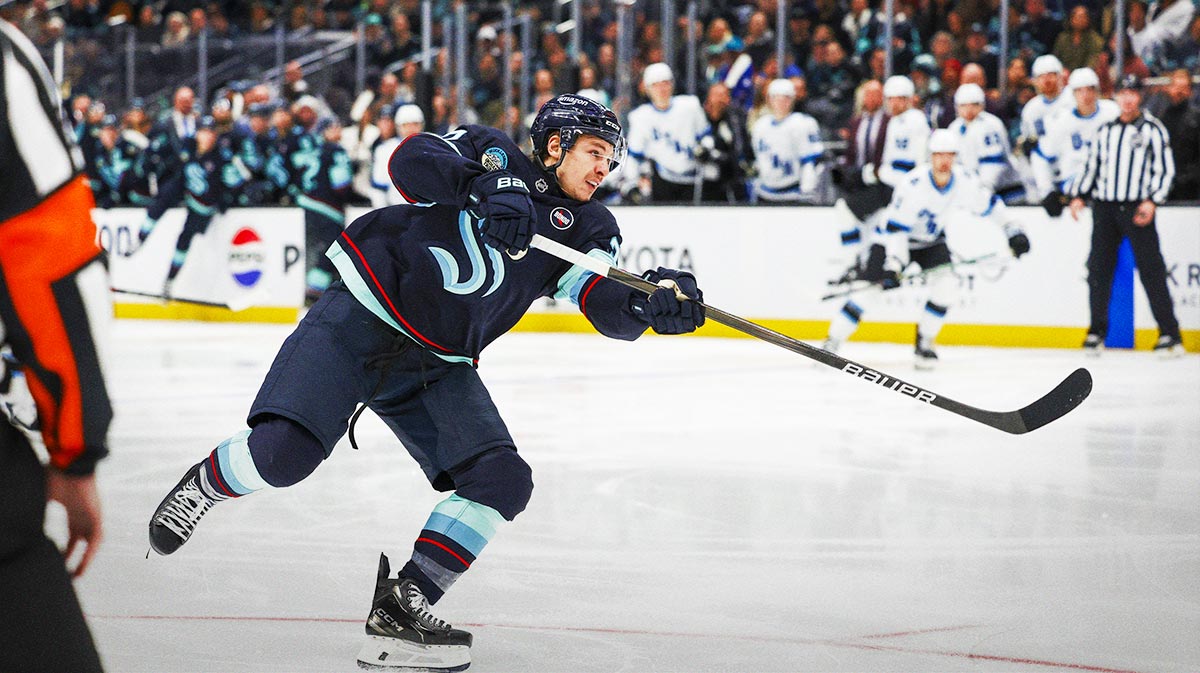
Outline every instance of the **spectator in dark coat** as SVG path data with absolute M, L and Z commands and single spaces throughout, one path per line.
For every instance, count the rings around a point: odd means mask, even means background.
M 1168 131 L 1176 169 L 1175 179 L 1169 195 L 1169 200 L 1200 200 L 1200 107 L 1194 99 L 1190 74 L 1187 70 L 1181 69 L 1173 72 L 1163 94 L 1150 100 L 1147 106 L 1155 116 L 1159 118 Z

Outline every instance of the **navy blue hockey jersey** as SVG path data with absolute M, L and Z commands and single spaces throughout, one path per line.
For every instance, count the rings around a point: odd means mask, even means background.
M 543 171 L 501 132 L 483 126 L 466 126 L 443 136 L 424 133 L 408 137 L 394 152 L 388 165 L 392 181 L 410 205 L 397 205 L 372 211 L 354 221 L 327 253 L 353 295 L 377 316 L 446 360 L 475 362 L 484 347 L 512 328 L 537 298 L 551 296 L 573 301 L 600 332 L 613 338 L 636 339 L 648 326 L 629 309 L 630 290 L 533 248 L 518 261 L 482 242 L 479 219 L 469 206 L 471 181 L 489 170 L 507 169 L 528 184 L 536 213 L 536 232 L 615 266 L 621 238 L 614 216 L 599 201 L 579 202 L 566 197 Z

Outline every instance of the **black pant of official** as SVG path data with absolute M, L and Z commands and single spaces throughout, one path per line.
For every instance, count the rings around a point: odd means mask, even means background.
M 1149 301 L 1152 314 L 1159 327 L 1160 335 L 1179 337 L 1180 333 L 1166 279 L 1166 270 L 1155 222 L 1140 227 L 1134 224 L 1133 219 L 1139 204 L 1135 202 L 1114 202 L 1096 201 L 1093 205 L 1093 228 L 1090 253 L 1087 263 L 1091 323 L 1088 332 L 1106 337 L 1108 328 L 1108 309 L 1119 248 L 1124 238 L 1129 238 L 1138 272 Z
M 0 624 L 0 670 L 4 673 L 99 673 L 102 669 L 92 637 L 85 622 L 61 554 L 43 532 L 46 498 L 44 470 L 25 437 L 5 420 L 0 419 Z

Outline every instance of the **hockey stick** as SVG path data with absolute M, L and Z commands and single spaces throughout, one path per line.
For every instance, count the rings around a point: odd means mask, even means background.
M 901 283 L 911 280 L 917 280 L 947 271 L 953 271 L 958 267 L 975 265 L 996 257 L 998 253 L 989 253 L 978 257 L 936 265 L 912 274 L 902 274 L 899 279 Z M 872 281 L 864 281 L 854 286 L 855 280 L 844 283 L 852 286 L 846 289 L 826 294 L 821 297 L 822 301 L 850 296 L 865 291 L 877 289 L 884 290 L 880 282 Z
M 250 308 L 259 298 L 260 293 L 254 291 L 245 293 L 227 302 L 219 302 L 204 300 L 179 297 L 169 297 L 154 293 L 111 287 L 110 290 L 115 293 L 137 296 L 168 302 L 176 302 L 200 306 L 223 308 L 236 313 Z
M 1011 434 L 1023 434 L 1041 427 L 1061 417 L 1081 404 L 1092 391 L 1092 377 L 1086 368 L 1077 369 L 1047 394 L 1019 410 L 1004 412 L 985 410 L 958 402 L 774 331 L 734 315 L 701 303 L 708 318 L 720 324 L 802 355 L 866 381 Z M 657 290 L 660 286 L 535 233 L 530 246 L 628 287 L 650 294 Z

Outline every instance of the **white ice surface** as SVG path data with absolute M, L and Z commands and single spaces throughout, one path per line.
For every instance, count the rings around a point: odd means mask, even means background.
M 1077 411 L 1029 435 L 1011 436 L 889 392 L 759 341 L 649 337 L 631 345 L 595 336 L 511 334 L 487 350 L 480 370 L 535 476 L 535 495 L 527 511 L 503 529 L 434 613 L 475 633 L 472 671 L 827 671 L 831 672 L 1066 671 L 1200 672 L 1200 356 L 1162 362 L 1149 354 L 1111 351 L 1095 361 L 1071 351 L 943 347 L 939 372 L 913 372 L 909 347 L 850 343 L 843 354 L 968 404 L 999 410 L 1015 409 L 1039 397 L 1079 365 L 1093 370 L 1096 391 Z M 237 429 L 288 327 L 119 321 L 110 378 L 116 412 L 110 457 L 99 470 L 108 536 L 92 568 L 76 585 L 110 673 L 353 672 L 380 551 L 401 566 L 431 507 L 441 499 L 380 421 L 367 413 L 357 427 L 361 452 L 342 441 L 327 462 L 302 484 L 220 505 L 207 516 L 190 542 L 172 557 L 147 556 L 147 517 L 186 469 Z

